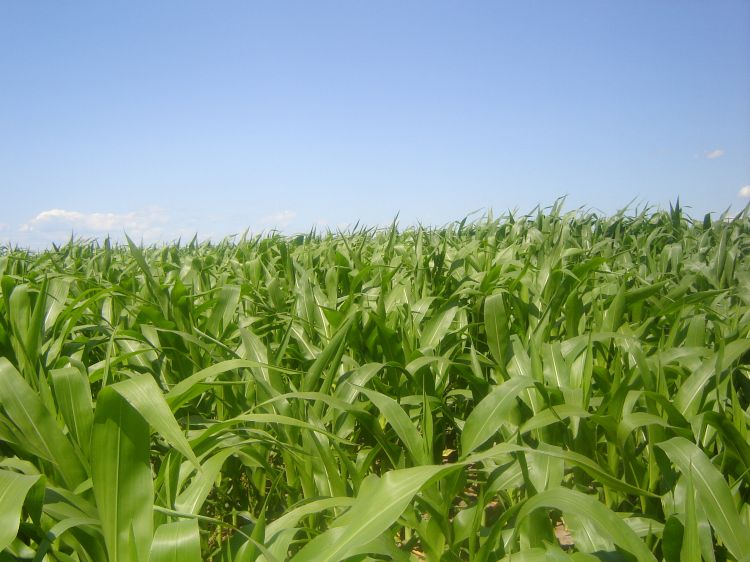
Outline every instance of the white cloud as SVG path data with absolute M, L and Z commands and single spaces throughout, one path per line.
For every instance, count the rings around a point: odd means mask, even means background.
M 10 228 L 9 225 L 8 225 L 4 223 L 0 223 L 0 232 L 8 230 Z
M 738 195 L 740 197 L 746 198 L 750 198 L 750 185 L 745 185 L 739 190 Z
M 704 153 L 705 158 L 710 159 L 715 159 L 720 157 L 724 155 L 725 151 L 722 149 L 718 148 Z
M 135 210 L 103 210 L 91 212 L 67 208 L 51 208 L 45 209 L 19 223 L 0 224 L 0 246 L 5 238 L 10 237 L 14 243 L 27 247 L 38 249 L 66 243 L 71 237 L 87 239 L 102 239 L 107 236 L 120 243 L 125 241 L 125 233 L 135 241 L 150 244 L 173 241 L 179 238 L 185 241 L 197 236 L 199 240 L 220 240 L 227 236 L 241 236 L 248 228 L 251 233 L 273 230 L 288 232 L 296 228 L 300 220 L 298 213 L 290 209 L 278 210 L 264 216 L 260 213 L 252 217 L 240 209 L 228 213 L 202 209 L 178 209 L 170 208 L 168 212 L 161 207 L 149 207 Z M 328 226 L 324 221 L 316 225 L 322 230 Z
M 144 210 L 125 213 L 101 212 L 89 213 L 71 210 L 59 209 L 50 209 L 41 212 L 20 227 L 21 232 L 29 234 L 34 233 L 36 238 L 42 238 L 50 240 L 58 240 L 64 235 L 69 236 L 72 231 L 76 236 L 91 237 L 109 234 L 120 235 L 124 230 L 129 236 L 147 241 L 156 241 L 163 238 L 169 218 L 163 210 L 155 207 Z
M 289 223 L 295 219 L 298 213 L 288 210 L 283 210 L 283 211 L 262 217 L 261 220 L 262 224 L 277 226 L 283 228 L 289 225 Z

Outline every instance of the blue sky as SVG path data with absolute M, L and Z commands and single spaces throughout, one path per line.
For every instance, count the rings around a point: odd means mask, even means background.
M 359 221 L 371 225 L 389 223 L 398 212 L 402 223 L 442 224 L 478 209 L 527 211 L 567 194 L 567 209 L 581 206 L 612 212 L 633 200 L 664 207 L 679 197 L 694 215 L 742 208 L 750 199 L 750 1 L 466 1 L 318 1 L 2 2 L 0 10 L 0 240 L 38 246 L 67 238 L 72 230 L 86 237 L 126 231 L 149 242 L 193 235 L 218 237 L 244 230 L 336 228 Z

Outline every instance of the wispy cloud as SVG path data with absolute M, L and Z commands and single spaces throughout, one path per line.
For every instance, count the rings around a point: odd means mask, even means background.
M 719 158 L 725 154 L 724 150 L 720 148 L 716 148 L 718 149 L 711 150 L 704 153 L 704 157 L 707 159 L 714 159 Z
M 289 225 L 297 216 L 296 212 L 289 210 L 283 210 L 283 211 L 265 216 L 261 218 L 261 222 L 266 225 L 270 225 L 283 228 Z
M 33 218 L 21 226 L 20 231 L 26 233 L 35 233 L 44 238 L 55 239 L 61 234 L 73 232 L 77 235 L 86 237 L 110 234 L 119 234 L 125 232 L 134 237 L 141 238 L 147 241 L 155 241 L 161 239 L 165 232 L 165 227 L 169 221 L 169 217 L 162 209 L 154 207 L 146 210 L 125 213 L 99 212 L 88 213 L 73 210 L 57 209 L 51 209 L 40 212 Z
M 738 192 L 738 196 L 744 198 L 750 198 L 750 185 L 744 185 Z
M 166 210 L 159 207 L 149 207 L 140 210 L 124 211 L 120 210 L 89 212 L 74 209 L 54 208 L 44 209 L 20 224 L 0 225 L 0 243 L 8 236 L 15 243 L 34 248 L 49 247 L 51 243 L 64 243 L 72 237 L 90 239 L 108 236 L 119 242 L 124 242 L 124 232 L 137 242 L 142 241 L 147 244 L 166 242 L 180 238 L 185 240 L 197 235 L 199 240 L 217 240 L 242 233 L 249 228 L 253 232 L 269 229 L 285 230 L 293 227 L 298 217 L 297 212 L 287 209 L 254 218 L 249 221 L 246 213 L 217 213 L 207 210 L 193 212 L 177 209 Z

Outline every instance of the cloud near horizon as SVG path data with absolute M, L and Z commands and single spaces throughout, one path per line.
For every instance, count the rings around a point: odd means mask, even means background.
M 88 213 L 73 210 L 57 209 L 51 209 L 40 212 L 32 219 L 20 226 L 20 232 L 29 233 L 35 233 L 44 238 L 51 238 L 63 233 L 73 233 L 78 236 L 88 237 L 109 234 L 118 234 L 125 232 L 132 237 L 142 238 L 147 241 L 153 241 L 161 239 L 165 232 L 164 227 L 169 221 L 169 217 L 162 209 L 154 207 L 146 210 L 125 213 L 99 212 Z
M 264 224 L 284 228 L 287 226 L 297 217 L 297 213 L 295 211 L 287 210 L 283 210 L 283 211 L 262 217 L 260 221 Z
M 710 159 L 715 159 L 720 157 L 724 155 L 725 153 L 724 149 L 718 148 L 713 150 L 709 151 L 704 154 L 705 158 Z
M 750 198 L 750 185 L 745 185 L 739 190 L 738 195 L 740 197 L 746 198 Z
M 283 232 L 292 227 L 298 216 L 298 212 L 287 209 L 253 217 L 243 214 L 212 213 L 208 212 L 196 214 L 172 209 L 168 211 L 155 205 L 144 209 L 122 212 L 85 212 L 73 209 L 53 208 L 43 210 L 20 224 L 11 225 L 0 222 L 0 245 L 8 237 L 13 244 L 20 244 L 35 248 L 49 247 L 51 243 L 63 243 L 72 237 L 87 239 L 101 239 L 107 236 L 122 243 L 125 233 L 136 241 L 148 244 L 167 242 L 179 239 L 189 239 L 196 235 L 202 240 L 216 240 L 241 233 L 247 229 L 256 232 L 270 229 Z

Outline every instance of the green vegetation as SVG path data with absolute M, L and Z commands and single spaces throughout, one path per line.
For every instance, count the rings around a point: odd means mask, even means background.
M 693 221 L 679 209 L 609 217 L 561 212 L 558 204 L 549 211 L 437 228 L 362 230 L 344 234 L 257 237 L 231 242 L 144 247 L 80 241 L 46 252 L 0 249 L 0 560 L 110 561 L 437 560 L 701 560 L 741 559 L 750 553 L 750 267 L 750 223 L 745 212 L 733 219 Z

